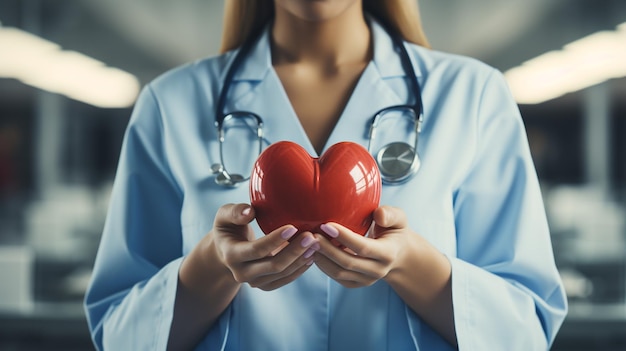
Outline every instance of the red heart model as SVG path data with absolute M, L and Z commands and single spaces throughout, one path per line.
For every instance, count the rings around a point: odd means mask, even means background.
M 382 185 L 378 166 L 367 150 L 358 144 L 350 142 L 343 142 L 333 145 L 319 158 L 311 157 L 300 145 L 290 142 L 282 141 L 273 144 L 263 151 L 254 165 L 250 180 L 250 200 L 256 214 L 256 220 L 262 231 L 267 234 L 281 226 L 288 224 L 294 225 L 299 232 L 308 231 L 315 233 L 323 233 L 320 229 L 321 223 L 336 222 L 362 235 L 366 234 L 372 222 L 372 214 L 379 204 Z

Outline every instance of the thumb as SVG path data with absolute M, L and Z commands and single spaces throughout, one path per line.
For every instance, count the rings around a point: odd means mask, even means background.
M 253 208 L 247 204 L 239 203 L 241 204 L 226 204 L 219 208 L 216 214 L 214 225 L 215 227 L 234 226 L 241 226 L 249 224 L 253 220 L 255 216 Z
M 407 227 L 407 219 L 404 211 L 399 208 L 390 206 L 381 206 L 375 210 L 373 214 L 374 221 L 377 227 L 392 229 L 399 229 Z

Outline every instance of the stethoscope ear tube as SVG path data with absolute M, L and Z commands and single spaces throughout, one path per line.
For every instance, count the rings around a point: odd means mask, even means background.
M 215 111 L 215 126 L 219 128 L 221 127 L 227 115 L 224 114 L 224 110 L 229 90 L 235 74 L 237 70 L 241 65 L 243 61 L 251 50 L 254 44 L 264 31 L 258 31 L 257 33 L 250 36 L 246 42 L 244 42 L 235 55 L 235 57 L 227 70 L 223 85 L 218 98 Z

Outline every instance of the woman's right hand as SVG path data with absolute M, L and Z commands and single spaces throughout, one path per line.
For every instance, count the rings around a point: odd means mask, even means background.
M 313 262 L 312 254 L 321 247 L 311 232 L 303 232 L 295 240 L 289 241 L 297 233 L 297 228 L 290 225 L 283 226 L 256 240 L 252 229 L 249 224 L 254 218 L 254 209 L 246 204 L 228 204 L 220 207 L 216 215 L 213 230 L 205 239 L 213 242 L 208 247 L 209 254 L 214 254 L 222 265 L 228 268 L 234 280 L 239 283 L 246 283 L 267 291 L 276 289 L 293 281 L 305 272 Z
M 182 262 L 179 272 L 173 320 L 168 341 L 168 350 L 192 349 L 202 338 L 210 327 L 227 307 L 235 296 L 243 282 L 267 291 L 276 289 L 290 283 L 304 273 L 313 263 L 313 253 L 321 247 L 311 232 L 305 232 L 289 242 L 298 230 L 290 225 L 284 226 L 257 240 L 249 224 L 254 218 L 254 210 L 247 204 L 229 204 L 220 207 L 216 215 L 213 228 L 196 246 Z

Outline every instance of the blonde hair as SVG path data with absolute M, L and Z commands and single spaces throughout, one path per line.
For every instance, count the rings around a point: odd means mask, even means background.
M 226 0 L 224 11 L 222 38 L 220 52 L 224 53 L 239 47 L 246 41 L 251 34 L 261 30 L 270 21 L 274 14 L 274 0 Z M 363 0 L 363 10 L 386 26 L 400 34 L 406 41 L 429 48 L 430 45 L 423 30 L 417 0 Z

